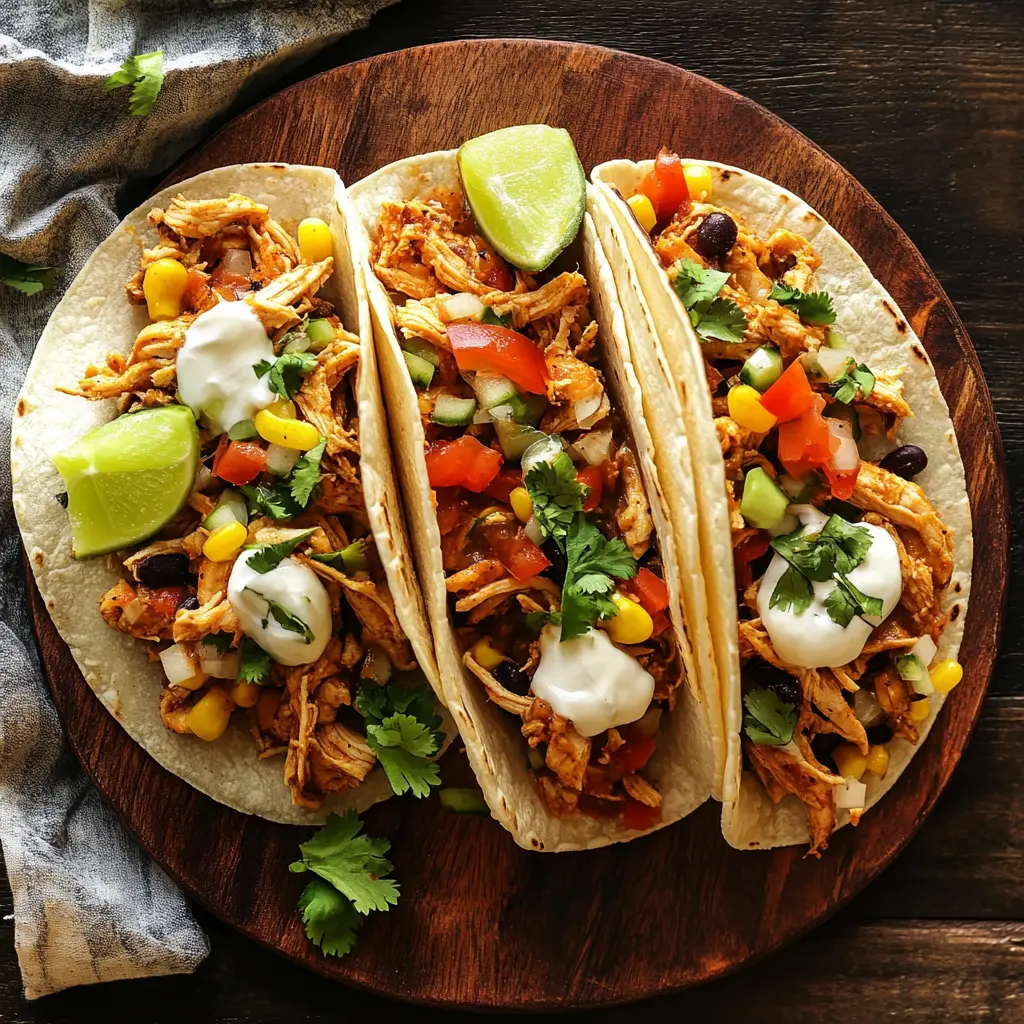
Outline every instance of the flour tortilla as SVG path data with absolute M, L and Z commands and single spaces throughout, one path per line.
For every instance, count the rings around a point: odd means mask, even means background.
M 753 772 L 743 771 L 741 741 L 742 707 L 732 555 L 723 465 L 702 365 L 700 343 L 651 246 L 622 197 L 634 194 L 653 163 L 618 160 L 600 165 L 591 173 L 598 195 L 599 222 L 611 237 L 613 267 L 631 263 L 650 318 L 630 323 L 636 364 L 661 363 L 661 378 L 641 377 L 647 392 L 666 388 L 680 395 L 697 488 L 704 567 L 722 689 L 722 736 L 727 750 L 723 788 L 723 832 L 729 844 L 742 849 L 766 848 L 808 842 L 804 805 L 790 795 L 774 806 Z M 757 236 L 766 237 L 776 228 L 789 229 L 810 239 L 823 262 L 815 275 L 819 287 L 834 296 L 837 326 L 863 361 L 877 370 L 902 371 L 906 398 L 915 415 L 901 423 L 896 443 L 916 443 L 929 454 L 929 468 L 915 479 L 954 534 L 954 568 L 942 605 L 952 616 L 938 643 L 938 658 L 955 658 L 960 646 L 970 590 L 973 549 L 971 517 L 963 467 L 953 427 L 932 366 L 909 321 L 847 241 L 804 201 L 764 178 L 730 166 L 686 159 L 710 166 L 714 179 L 712 202 L 737 212 Z M 936 692 L 916 746 L 898 737 L 889 743 L 890 765 L 884 779 L 867 774 L 867 811 L 893 786 L 925 739 L 945 699 Z M 656 450 L 663 478 L 672 474 L 674 453 L 660 444 Z M 850 821 L 844 809 L 837 814 L 837 828 Z
M 421 580 L 424 588 L 446 703 L 456 722 L 469 759 L 493 815 L 525 849 L 554 852 L 594 848 L 640 836 L 612 820 L 600 820 L 581 815 L 565 820 L 554 817 L 538 793 L 526 757 L 526 745 L 517 720 L 488 700 L 482 684 L 463 667 L 456 637 L 449 620 L 439 535 L 423 453 L 425 440 L 415 391 L 393 326 L 391 301 L 368 263 L 368 248 L 383 202 L 426 197 L 439 190 L 462 192 L 454 150 L 409 158 L 383 168 L 351 187 L 348 196 L 365 231 L 363 261 L 378 344 L 382 380 L 394 447 Z M 668 715 L 647 773 L 663 794 L 663 826 L 686 816 L 708 798 L 714 774 L 706 712 L 694 694 L 699 694 L 688 638 L 706 630 L 706 620 L 691 621 L 687 630 L 679 616 L 679 575 L 674 530 L 670 520 L 665 488 L 653 460 L 652 442 L 639 397 L 639 387 L 626 340 L 624 324 L 609 266 L 589 213 L 584 218 L 579 258 L 591 289 L 591 312 L 598 321 L 609 387 L 628 416 L 659 537 L 675 626 L 683 654 L 688 687 L 680 687 L 676 709 Z
M 74 386 L 89 364 L 102 364 L 110 350 L 130 351 L 138 331 L 148 322 L 143 308 L 127 303 L 123 286 L 137 269 L 141 250 L 155 239 L 146 214 L 181 193 L 190 198 L 214 198 L 238 192 L 269 206 L 272 215 L 292 234 L 303 217 L 319 216 L 330 224 L 334 237 L 335 271 L 320 293 L 337 307 L 346 328 L 359 334 L 362 344 L 357 400 L 362 454 L 360 464 L 368 517 L 399 617 L 425 675 L 440 695 L 436 664 L 395 489 L 378 380 L 369 311 L 361 273 L 355 271 L 349 247 L 350 224 L 344 186 L 333 169 L 282 164 L 250 164 L 217 168 L 165 189 L 130 214 L 94 252 L 53 313 L 38 344 L 14 414 L 11 453 L 14 507 L 37 585 L 56 626 L 92 689 L 133 739 L 169 770 L 208 796 L 240 811 L 287 823 L 318 823 L 331 811 L 361 810 L 393 794 L 383 771 L 377 766 L 360 787 L 329 796 L 321 812 L 308 812 L 294 805 L 284 780 L 282 758 L 258 759 L 244 718 L 235 715 L 225 735 L 213 744 L 170 732 L 160 720 L 158 704 L 163 675 L 160 663 L 148 660 L 144 643 L 110 628 L 98 615 L 98 600 L 120 577 L 113 556 L 77 561 L 71 555 L 71 535 L 67 515 L 54 497 L 65 489 L 50 457 L 93 427 L 114 418 L 114 401 L 94 402 L 56 392 L 56 385 Z

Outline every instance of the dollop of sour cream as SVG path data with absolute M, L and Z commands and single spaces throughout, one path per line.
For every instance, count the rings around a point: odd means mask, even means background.
M 178 392 L 180 397 L 202 420 L 205 426 L 222 434 L 239 422 L 252 419 L 256 413 L 272 404 L 275 398 L 268 385 L 266 375 L 259 379 L 252 368 L 263 360 L 274 362 L 273 346 L 262 324 L 253 309 L 245 301 L 222 301 L 196 318 L 186 330 L 184 343 L 176 358 Z
M 792 607 L 786 611 L 768 606 L 776 585 L 789 564 L 779 553 L 775 555 L 763 577 L 758 592 L 757 603 L 762 622 L 778 655 L 785 661 L 798 667 L 815 668 L 844 665 L 859 657 L 873 628 L 887 617 L 899 601 L 903 585 L 899 555 L 894 540 L 883 528 L 867 523 L 857 523 L 871 534 L 872 544 L 864 560 L 846 576 L 864 595 L 881 598 L 884 606 L 880 617 L 854 616 L 845 628 L 829 618 L 824 602 L 836 585 L 834 581 L 812 582 L 812 598 L 810 606 L 798 615 Z M 812 536 L 823 528 L 829 517 L 810 505 L 794 505 L 789 508 Z
M 228 581 L 228 598 L 238 617 L 244 632 L 278 663 L 289 667 L 313 662 L 322 654 L 332 636 L 332 622 L 329 595 L 313 570 L 288 556 L 269 572 L 261 574 L 250 567 L 248 561 L 256 552 L 251 550 L 242 552 L 235 562 Z M 308 644 L 301 633 L 288 630 L 277 621 L 265 597 L 270 599 L 306 625 L 314 636 Z
M 570 720 L 581 735 L 591 737 L 611 728 L 638 720 L 647 710 L 653 697 L 655 681 L 632 657 L 615 647 L 603 630 L 593 629 L 580 637 L 560 643 L 560 627 L 547 625 L 540 636 L 541 658 L 531 683 L 535 695 L 548 702 L 556 713 Z

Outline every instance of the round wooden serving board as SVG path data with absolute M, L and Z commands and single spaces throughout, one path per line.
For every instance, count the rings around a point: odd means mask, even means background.
M 721 838 L 716 803 L 652 837 L 604 850 L 557 856 L 524 852 L 489 819 L 443 814 L 436 798 L 393 800 L 367 814 L 368 832 L 391 836 L 401 905 L 367 921 L 354 954 L 340 961 L 324 957 L 306 940 L 295 904 L 303 881 L 286 869 L 308 831 L 242 816 L 200 795 L 161 768 L 132 743 L 84 683 L 28 578 L 40 647 L 69 740 L 89 773 L 145 847 L 197 900 L 242 932 L 328 976 L 407 1000 L 481 1008 L 575 1008 L 631 1000 L 700 982 L 763 955 L 818 923 L 871 880 L 904 845 L 928 814 L 960 757 L 978 714 L 995 658 L 1006 588 L 1007 500 L 1001 445 L 988 392 L 973 348 L 949 300 L 911 242 L 851 176 L 802 135 L 757 105 L 697 75 L 648 59 L 593 47 L 523 40 L 481 40 L 412 49 L 341 67 L 275 95 L 229 125 L 175 170 L 173 181 L 216 166 L 247 161 L 287 161 L 332 166 L 351 182 L 398 157 L 457 146 L 471 136 L 516 123 L 547 122 L 570 130 L 586 169 L 613 157 L 647 158 L 663 143 L 684 154 L 736 164 L 766 176 L 806 198 L 851 241 L 910 318 L 935 363 L 961 444 L 974 515 L 976 580 L 961 657 L 966 675 L 926 743 L 892 793 L 858 827 L 841 830 L 820 862 L 793 848 L 767 853 L 734 852 Z M 456 784 L 465 764 L 455 754 L 445 761 L 446 782 Z

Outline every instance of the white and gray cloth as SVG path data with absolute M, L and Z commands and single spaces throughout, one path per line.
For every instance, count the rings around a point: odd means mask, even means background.
M 94 248 L 118 223 L 114 195 L 129 178 L 160 174 L 229 109 L 266 88 L 286 70 L 346 33 L 365 25 L 373 13 L 394 0 L 202 0 L 65 0 L 59 5 L 0 0 L 0 251 L 22 261 L 54 267 L 54 286 L 42 295 L 26 296 L 0 286 L 0 582 L 0 837 L 14 899 L 16 947 L 28 999 L 83 983 L 193 971 L 208 953 L 208 942 L 180 891 L 138 847 L 86 779 L 67 747 L 37 659 L 21 576 L 19 535 L 12 510 L 9 453 L 12 409 L 36 343 L 52 309 Z M 106 93 L 102 84 L 127 56 L 163 49 L 166 80 L 151 115 L 133 118 L 128 112 L 129 88 Z

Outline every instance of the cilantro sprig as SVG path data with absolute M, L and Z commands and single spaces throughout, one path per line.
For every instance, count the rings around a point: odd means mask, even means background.
M 126 59 L 120 68 L 105 80 L 104 87 L 107 92 L 131 85 L 132 89 L 129 104 L 129 110 L 132 116 L 145 116 L 151 112 L 164 82 L 163 51 L 159 50 L 149 53 L 132 56 Z
M 831 296 L 826 292 L 818 292 L 806 293 L 784 284 L 775 282 L 769 295 L 769 299 L 773 299 L 794 311 L 803 323 L 811 325 L 832 325 L 836 319 Z
M 855 365 L 851 362 L 844 370 L 842 374 L 831 383 L 828 389 L 831 395 L 838 401 L 847 405 L 859 398 L 866 399 L 873 391 L 876 379 L 874 374 L 867 365 L 862 363 Z
M 594 524 L 587 520 L 583 513 L 577 513 L 572 520 L 567 531 L 565 548 L 567 563 L 566 573 L 562 591 L 561 614 L 561 642 L 586 634 L 595 621 L 614 617 L 618 610 L 609 597 L 615 586 L 614 580 L 628 580 L 638 572 L 635 560 L 621 539 L 608 540 Z
M 237 681 L 262 685 L 268 680 L 271 668 L 271 657 L 256 642 L 247 636 L 243 636 L 240 648 L 240 660 Z
M 575 467 L 570 456 L 563 450 L 551 463 L 542 461 L 532 466 L 524 478 L 524 483 L 533 503 L 533 513 L 549 538 L 553 538 L 563 550 L 567 532 L 575 514 L 581 511 L 583 501 L 589 496 L 589 488 L 578 480 Z
M 797 711 L 794 705 L 781 700 L 773 689 L 755 688 L 745 692 L 743 699 L 745 713 L 743 721 L 744 731 L 756 745 L 781 746 L 791 742 L 797 723 Z
M 38 265 L 26 264 L 9 256 L 0 254 L 0 283 L 7 287 L 27 295 L 34 295 L 43 291 L 51 282 L 51 267 L 44 265 Z
M 313 448 L 307 451 L 296 463 L 288 480 L 289 493 L 292 499 L 303 509 L 307 506 L 313 491 L 324 475 L 320 471 L 320 463 L 326 447 L 326 438 L 321 436 L 319 443 Z
M 278 482 L 272 485 L 264 484 L 244 485 L 240 488 L 248 501 L 250 514 L 263 514 L 276 521 L 291 519 L 300 514 L 303 509 L 294 500 L 286 483 Z
M 731 342 L 739 342 L 743 340 L 747 325 L 746 316 L 733 300 L 717 297 L 730 276 L 729 272 L 702 267 L 694 261 L 681 258 L 670 269 L 669 274 L 674 289 L 688 312 L 691 323 L 699 336 L 706 340 L 715 339 Z
M 297 547 L 314 533 L 316 528 L 311 528 L 291 538 L 275 544 L 255 545 L 249 550 L 256 550 L 254 554 L 248 557 L 247 562 L 248 566 L 256 572 L 262 574 L 267 573 L 278 567 L 283 559 L 292 553 Z
M 484 324 L 507 327 L 512 327 L 512 319 L 511 315 L 502 316 L 496 313 L 493 308 L 489 306 L 485 306 L 480 318 L 480 322 Z
M 259 379 L 267 375 L 267 383 L 270 391 L 287 400 L 294 398 L 302 386 L 303 378 L 313 370 L 317 361 L 317 356 L 310 352 L 286 352 L 273 362 L 262 360 L 253 366 L 253 371 Z
M 440 770 L 434 758 L 443 744 L 443 734 L 439 732 L 442 720 L 436 713 L 433 692 L 426 686 L 399 687 L 392 684 L 384 685 L 366 684 L 361 687 L 356 700 L 356 710 L 365 718 L 367 742 L 385 772 L 394 792 L 399 795 L 409 792 L 420 798 L 427 796 L 431 788 L 440 784 Z
M 265 629 L 270 616 L 285 630 L 302 636 L 305 644 L 311 644 L 314 639 L 314 634 L 306 622 L 276 601 L 250 586 L 243 588 L 252 593 L 267 603 L 268 607 L 268 618 L 263 623 Z
M 358 930 L 364 917 L 370 913 L 384 911 L 398 903 L 400 886 L 389 876 L 393 866 L 385 857 L 390 848 L 389 840 L 360 834 L 363 826 L 356 812 L 350 809 L 342 815 L 330 814 L 323 827 L 307 842 L 300 845 L 300 859 L 289 866 L 291 873 L 314 875 L 302 892 L 299 903 L 308 936 L 326 955 L 343 956 L 354 948 Z

